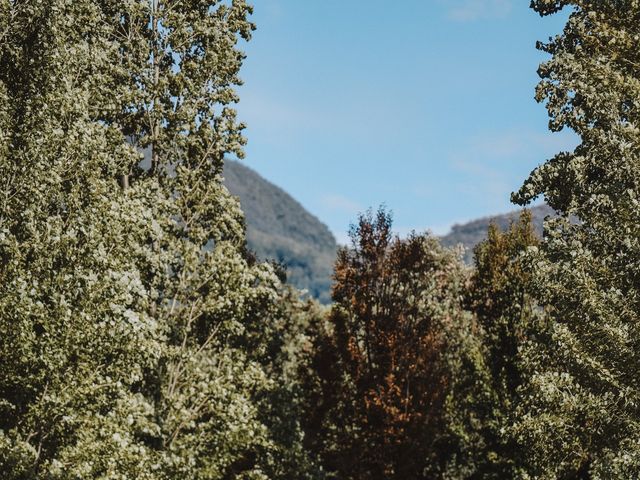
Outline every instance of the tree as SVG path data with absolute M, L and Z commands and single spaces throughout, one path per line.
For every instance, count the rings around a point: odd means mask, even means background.
M 538 47 L 552 56 L 538 69 L 542 79 L 535 94 L 539 102 L 545 100 L 553 132 L 569 127 L 579 135 L 580 143 L 573 152 L 562 152 L 535 170 L 514 198 L 522 205 L 543 194 L 550 206 L 561 213 L 561 218 L 545 223 L 545 240 L 538 251 L 529 258 L 530 269 L 534 273 L 537 295 L 552 319 L 546 342 L 538 342 L 527 357 L 531 369 L 537 372 L 528 383 L 527 402 L 515 433 L 530 453 L 530 475 L 541 478 L 635 478 L 640 472 L 639 424 L 637 372 L 640 366 L 639 289 L 640 243 L 638 197 L 640 193 L 640 144 L 638 99 L 640 95 L 640 4 L 634 0 L 603 2 L 533 0 L 532 7 L 543 16 L 571 7 L 563 33 Z
M 224 155 L 242 156 L 242 129 L 230 105 L 237 101 L 238 72 L 244 57 L 237 47 L 238 40 L 249 38 L 254 25 L 248 20 L 251 9 L 243 0 L 168 2 L 158 0 L 15 2 L 0 2 L 0 94 L 7 102 L 0 106 L 0 166 L 3 182 L 0 228 L 0 361 L 13 367 L 0 377 L 0 470 L 11 478 L 199 478 L 306 478 L 315 474 L 312 463 L 307 461 L 296 416 L 295 382 L 284 375 L 289 345 L 279 339 L 299 337 L 287 316 L 300 306 L 281 285 L 272 265 L 255 263 L 246 252 L 242 211 L 221 183 Z M 141 150 L 150 149 L 151 163 L 141 162 Z
M 143 463 L 148 451 L 125 448 L 148 428 L 150 403 L 141 388 L 146 370 L 154 366 L 161 352 L 161 330 L 149 311 L 150 302 L 140 266 L 149 254 L 148 245 L 159 239 L 148 213 L 145 192 L 136 187 L 124 195 L 114 179 L 123 164 L 138 162 L 138 153 L 127 145 L 118 129 L 99 121 L 102 100 L 110 95 L 101 75 L 111 69 L 112 53 L 104 42 L 99 11 L 93 2 L 0 2 L 0 175 L 3 179 L 0 194 L 0 445 L 0 471 L 5 479 L 92 477 L 114 478 L 115 469 L 125 470 L 138 479 L 150 476 Z
M 515 419 L 521 401 L 519 389 L 525 382 L 529 375 L 523 358 L 529 339 L 535 337 L 541 327 L 540 313 L 531 294 L 531 277 L 522 264 L 522 259 L 528 248 L 539 244 L 531 219 L 531 212 L 523 211 L 518 222 L 514 222 L 507 231 L 501 232 L 495 224 L 490 225 L 486 239 L 474 248 L 474 270 L 467 293 L 466 306 L 475 316 L 479 325 L 482 329 L 483 349 L 485 353 L 485 363 L 490 373 L 490 390 L 492 394 L 487 405 L 477 405 L 477 411 L 486 412 L 483 428 L 487 449 L 485 453 L 486 462 L 479 467 L 478 478 L 517 478 L 522 476 L 522 449 L 507 433 Z
M 480 349 L 474 334 L 477 329 L 471 316 L 461 308 L 461 299 L 468 277 L 458 255 L 441 247 L 432 236 L 412 234 L 406 241 L 392 236 L 390 216 L 381 209 L 375 217 L 370 214 L 361 217 L 357 226 L 351 230 L 352 247 L 340 250 L 336 264 L 331 327 L 317 348 L 319 357 L 316 361 L 320 410 L 310 417 L 309 425 L 323 433 L 310 432 L 311 438 L 320 438 L 320 449 L 328 470 L 336 472 L 337 478 L 356 479 L 463 477 L 474 471 L 475 449 L 483 442 L 473 429 L 475 414 L 468 408 L 477 390 L 476 372 L 482 370 Z
M 148 272 L 155 300 L 154 313 L 160 324 L 167 327 L 167 341 L 156 383 L 150 386 L 160 421 L 155 441 L 161 446 L 163 464 L 172 477 L 223 478 L 305 477 L 303 458 L 286 463 L 300 438 L 293 427 L 288 438 L 283 438 L 276 422 L 294 421 L 285 417 L 294 406 L 281 403 L 281 412 L 267 401 L 279 395 L 284 400 L 287 386 L 278 376 L 278 357 L 273 350 L 278 321 L 279 303 L 288 297 L 280 295 L 280 283 L 271 265 L 252 262 L 245 253 L 244 221 L 238 201 L 223 187 L 221 174 L 225 155 L 243 156 L 242 128 L 231 105 L 238 100 L 234 88 L 241 83 L 238 75 L 244 56 L 237 46 L 241 39 L 248 40 L 254 27 L 249 20 L 251 9 L 244 0 L 194 2 L 152 1 L 102 2 L 105 18 L 112 23 L 112 38 L 121 53 L 120 103 L 105 121 L 119 125 L 123 134 L 137 147 L 150 150 L 150 164 L 125 171 L 131 185 L 154 181 L 166 199 L 171 199 L 166 210 L 156 210 L 164 241 L 156 247 L 162 267 Z

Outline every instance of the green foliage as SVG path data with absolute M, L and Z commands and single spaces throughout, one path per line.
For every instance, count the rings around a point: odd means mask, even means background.
M 562 152 L 534 171 L 514 199 L 524 204 L 542 193 L 550 205 L 563 216 L 546 224 L 545 243 L 527 259 L 534 276 L 537 295 L 552 319 L 550 331 L 528 354 L 529 368 L 535 372 L 527 388 L 527 403 L 516 429 L 516 437 L 530 452 L 531 476 L 537 478 L 581 477 L 604 478 L 636 478 L 640 470 L 640 418 L 637 405 L 640 388 L 636 377 L 640 364 L 638 317 L 640 301 L 637 277 L 640 265 L 639 169 L 640 147 L 639 117 L 640 79 L 640 2 L 633 0 L 605 2 L 536 0 L 531 5 L 543 16 L 569 5 L 572 9 L 563 34 L 538 47 L 552 56 L 540 66 L 541 81 L 537 90 L 537 100 L 546 102 L 552 131 L 568 127 L 580 135 L 581 142 L 573 152 Z M 574 214 L 580 222 L 571 225 L 566 218 Z
M 4 92 L 3 138 L 9 146 L 0 151 L 0 168 L 3 181 L 0 216 L 0 363 L 4 367 L 0 381 L 0 463 L 4 476 L 19 478 L 115 477 L 115 464 L 130 465 L 132 474 L 144 479 L 137 456 L 120 446 L 143 429 L 146 400 L 139 394 L 144 372 L 160 357 L 161 328 L 148 313 L 149 299 L 137 263 L 148 254 L 147 244 L 156 238 L 141 189 L 133 189 L 124 197 L 113 180 L 121 162 L 137 158 L 117 130 L 94 120 L 98 99 L 107 89 L 102 76 L 112 61 L 98 45 L 101 31 L 95 6 L 88 2 L 21 2 L 3 5 L 10 21 L 4 28 L 0 52 L 0 91 Z M 104 453 L 95 463 L 88 456 L 97 450 Z M 68 18 L 77 18 L 78 25 L 69 25 Z M 94 55 L 94 48 L 105 55 Z
M 521 402 L 519 389 L 529 375 L 523 357 L 529 339 L 537 335 L 541 325 L 540 313 L 536 311 L 534 301 L 530 294 L 531 278 L 522 266 L 522 257 L 527 248 L 538 245 L 539 241 L 533 226 L 531 212 L 523 211 L 518 223 L 512 223 L 507 231 L 502 232 L 496 224 L 491 224 L 486 239 L 475 248 L 475 267 L 467 297 L 467 308 L 473 312 L 482 329 L 483 347 L 486 365 L 490 373 L 490 402 L 486 405 L 477 404 L 476 410 L 485 413 L 483 428 L 487 449 L 484 453 L 486 461 L 475 474 L 482 478 L 516 478 L 521 476 L 523 452 L 520 447 L 507 433 L 516 417 Z
M 222 161 L 228 152 L 242 156 L 242 128 L 229 105 L 237 100 L 234 92 L 243 55 L 236 47 L 239 38 L 248 39 L 254 26 L 246 19 L 251 9 L 244 2 L 76 1 L 3 2 L 0 23 L 0 174 L 4 180 L 0 197 L 0 353 L 0 470 L 4 478 L 203 479 L 246 478 L 311 478 L 316 470 L 302 447 L 295 379 L 284 374 L 301 340 L 290 319 L 299 319 L 305 308 L 280 282 L 271 265 L 253 263 L 244 253 L 243 217 L 237 202 L 221 183 Z M 150 147 L 152 165 L 143 169 L 139 150 Z
M 430 235 L 393 236 L 387 212 L 363 215 L 352 231 L 352 245 L 338 252 L 331 310 L 299 298 L 299 292 L 282 285 L 275 266 L 258 262 L 247 253 L 244 214 L 222 180 L 224 157 L 243 157 L 244 137 L 233 107 L 244 55 L 237 46 L 252 35 L 251 8 L 245 1 L 87 0 L 0 0 L 0 425 L 0 474 L 6 479 L 224 479 L 637 478 L 640 471 L 639 353 L 640 269 L 640 105 L 640 5 L 639 1 L 533 0 L 532 7 L 543 16 L 572 6 L 564 33 L 541 46 L 552 58 L 541 66 L 537 98 L 547 103 L 552 131 L 570 127 L 582 138 L 574 152 L 563 152 L 534 171 L 514 199 L 524 205 L 542 194 L 559 217 L 546 222 L 544 241 L 537 241 L 529 213 L 503 233 L 494 225 L 475 250 L 475 271 Z M 335 241 L 302 213 L 280 233 L 288 254 L 307 255 L 298 243 L 312 238 L 324 253 L 299 268 L 304 273 L 328 259 Z

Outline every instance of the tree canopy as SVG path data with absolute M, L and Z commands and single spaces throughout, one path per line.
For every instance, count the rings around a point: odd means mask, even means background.
M 636 376 L 640 359 L 638 320 L 639 304 L 638 276 L 640 256 L 638 196 L 640 192 L 640 136 L 639 125 L 640 71 L 640 3 L 634 0 L 606 2 L 536 0 L 531 4 L 542 16 L 554 13 L 565 7 L 572 8 L 562 34 L 538 46 L 552 57 L 540 66 L 541 81 L 537 89 L 537 100 L 546 102 L 552 130 L 571 129 L 579 135 L 580 143 L 573 152 L 561 152 L 534 171 L 514 199 L 525 204 L 541 194 L 563 217 L 546 224 L 544 243 L 529 259 L 539 299 L 552 319 L 551 333 L 531 351 L 529 360 L 536 373 L 530 381 L 529 404 L 520 419 L 518 436 L 532 452 L 533 475 L 548 478 L 583 475 L 599 478 L 633 478 L 640 470 L 637 399 L 639 392 Z
M 542 195 L 558 216 L 546 220 L 542 239 L 536 235 L 528 212 L 502 232 L 495 224 L 474 251 L 473 266 L 464 264 L 461 249 L 443 247 L 430 233 L 395 236 L 387 210 L 362 214 L 351 230 L 351 245 L 340 249 L 334 271 L 333 304 L 325 308 L 281 283 L 283 272 L 275 265 L 258 261 L 247 249 L 244 215 L 221 179 L 227 156 L 243 157 L 244 127 L 234 111 L 244 55 L 240 45 L 252 36 L 251 7 L 243 0 L 98 0 L 0 1 L 0 477 L 12 480 L 326 479 L 637 478 L 640 474 L 640 413 L 638 409 L 640 356 L 640 208 L 640 1 L 533 0 L 532 9 L 544 16 L 570 9 L 563 33 L 538 46 L 551 57 L 540 66 L 537 99 L 547 105 L 551 130 L 572 129 L 581 139 L 575 151 L 560 153 L 533 171 L 513 199 L 525 206 Z
M 270 265 L 257 263 L 245 252 L 243 218 L 238 203 L 222 185 L 221 172 L 225 154 L 242 155 L 242 125 L 236 122 L 232 105 L 243 56 L 236 43 L 251 36 L 250 8 L 243 2 L 52 1 L 3 2 L 0 35 L 0 92 L 2 96 L 0 166 L 3 182 L 0 222 L 0 362 L 4 368 L 0 383 L 0 470 L 10 478 L 273 478 L 306 477 L 311 467 L 300 447 L 295 412 L 294 383 L 283 378 L 286 346 L 280 337 L 296 339 L 288 318 L 298 308 Z M 151 148 L 151 166 L 141 162 L 143 148 Z

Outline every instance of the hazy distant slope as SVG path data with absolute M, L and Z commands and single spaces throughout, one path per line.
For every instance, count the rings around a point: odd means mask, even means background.
M 262 259 L 274 259 L 287 266 L 288 281 L 296 287 L 308 290 L 311 295 L 326 303 L 330 301 L 331 278 L 337 247 L 336 240 L 326 226 L 306 210 L 285 191 L 271 183 L 249 168 L 237 162 L 227 160 L 224 171 L 225 183 L 232 194 L 239 197 L 246 218 L 248 246 Z
M 225 182 L 231 193 L 239 197 L 246 218 L 248 246 L 262 259 L 274 259 L 284 264 L 287 268 L 288 281 L 298 288 L 308 290 L 311 295 L 325 303 L 330 302 L 331 277 L 337 249 L 336 241 L 327 226 L 306 210 L 290 195 L 249 168 L 237 162 L 227 160 L 224 171 Z M 465 261 L 469 263 L 473 260 L 473 247 L 486 238 L 489 223 L 494 222 L 503 230 L 520 215 L 518 210 L 503 214 L 481 218 L 467 223 L 453 226 L 450 233 L 441 237 L 442 245 L 451 246 L 461 244 L 466 248 Z M 541 235 L 544 218 L 555 213 L 547 204 L 531 208 L 535 230 Z
M 520 210 L 503 214 L 482 218 L 460 225 L 454 225 L 450 233 L 440 238 L 444 246 L 453 246 L 459 244 L 465 245 L 466 250 L 465 259 L 469 264 L 473 257 L 473 247 L 486 238 L 488 227 L 491 222 L 495 222 L 502 230 L 507 229 L 510 223 L 518 218 Z M 541 237 L 543 222 L 546 216 L 554 215 L 553 209 L 546 205 L 540 205 L 530 209 L 532 214 L 532 219 L 536 231 Z

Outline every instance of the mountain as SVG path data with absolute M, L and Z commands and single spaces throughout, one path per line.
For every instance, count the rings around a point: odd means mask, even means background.
M 239 198 L 246 219 L 248 247 L 262 260 L 275 260 L 287 267 L 287 281 L 299 289 L 306 289 L 310 295 L 325 303 L 330 303 L 331 278 L 337 247 L 335 238 L 326 226 L 283 190 L 265 179 L 251 169 L 238 162 L 227 160 L 224 169 L 225 184 L 231 193 Z
M 449 233 L 441 238 L 442 244 L 446 246 L 453 246 L 461 244 L 465 247 L 465 261 L 470 264 L 473 259 L 473 247 L 482 241 L 487 238 L 487 231 L 491 222 L 496 223 L 501 230 L 507 229 L 512 221 L 516 221 L 520 215 L 520 211 L 513 211 L 508 213 L 477 219 L 461 225 L 454 225 Z M 542 237 L 543 223 L 545 217 L 555 215 L 555 211 L 545 204 L 530 208 L 532 215 L 532 222 L 538 235 Z
M 334 237 L 326 226 L 286 192 L 241 163 L 227 160 L 224 170 L 225 184 L 231 193 L 239 198 L 246 219 L 248 247 L 262 260 L 276 260 L 287 268 L 287 281 L 298 288 L 307 290 L 310 295 L 324 303 L 329 303 L 334 260 L 338 246 Z M 441 241 L 446 247 L 461 244 L 465 247 L 465 261 L 470 264 L 473 259 L 473 247 L 486 238 L 489 224 L 494 222 L 503 230 L 509 227 L 510 223 L 518 219 L 520 211 L 514 211 L 503 214 L 481 218 L 462 224 L 455 224 L 449 233 L 441 237 Z M 541 237 L 544 218 L 555 214 L 546 204 L 530 208 L 535 229 Z

